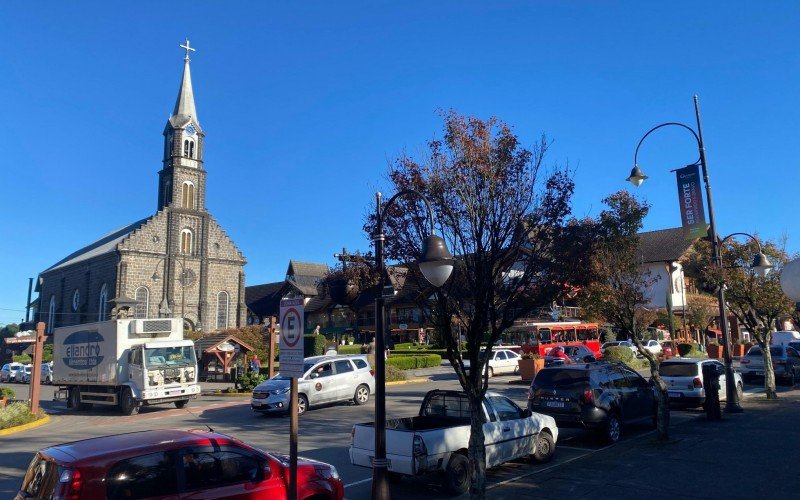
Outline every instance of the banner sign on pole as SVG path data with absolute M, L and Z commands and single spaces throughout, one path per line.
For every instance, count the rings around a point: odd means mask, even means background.
M 699 169 L 698 165 L 691 165 L 675 171 L 677 180 L 679 200 L 684 238 L 690 240 L 699 238 L 703 238 L 707 236 L 707 226 L 705 218 L 700 180 Z
M 304 327 L 304 299 L 282 299 L 280 305 L 280 351 L 279 358 L 281 375 L 297 378 L 303 377 L 304 355 L 304 343 L 303 339 Z

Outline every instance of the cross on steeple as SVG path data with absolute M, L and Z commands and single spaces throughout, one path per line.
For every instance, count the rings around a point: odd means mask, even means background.
M 188 37 L 186 39 L 185 45 L 179 45 L 180 47 L 185 49 L 187 51 L 186 52 L 184 60 L 188 61 L 189 59 L 189 52 L 192 51 L 196 51 L 196 49 L 190 47 L 190 43 Z

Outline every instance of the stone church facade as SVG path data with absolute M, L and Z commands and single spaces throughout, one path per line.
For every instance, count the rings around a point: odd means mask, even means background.
M 244 325 L 246 317 L 244 275 L 245 258 L 228 235 L 206 209 L 206 173 L 203 160 L 205 135 L 197 118 L 190 72 L 189 45 L 187 40 L 182 82 L 173 112 L 164 129 L 163 167 L 158 173 L 157 212 L 152 216 L 121 228 L 68 256 L 41 273 L 38 282 L 37 320 L 46 322 L 48 332 L 56 327 L 111 319 L 112 305 L 132 301 L 131 310 L 140 318 L 184 317 L 186 328 L 207 331 Z

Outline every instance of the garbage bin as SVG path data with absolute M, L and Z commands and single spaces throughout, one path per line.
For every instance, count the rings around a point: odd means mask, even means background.
M 721 420 L 721 413 L 719 394 L 720 386 L 719 379 L 721 372 L 716 363 L 705 363 L 702 367 L 704 392 L 705 392 L 705 400 L 704 407 L 708 420 Z

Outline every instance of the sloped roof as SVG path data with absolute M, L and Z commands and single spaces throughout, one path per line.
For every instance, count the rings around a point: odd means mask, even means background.
M 304 276 L 324 277 L 328 272 L 328 266 L 325 264 L 301 262 L 297 261 L 290 261 L 289 266 L 287 271 L 287 275 Z
M 64 267 L 107 253 L 115 251 L 118 244 L 124 240 L 128 235 L 138 229 L 150 219 L 146 218 L 115 230 L 107 234 L 90 244 L 71 254 L 44 271 L 44 273 L 60 268 Z
M 292 277 L 287 277 L 286 282 L 292 285 L 302 294 L 308 296 L 315 296 L 319 293 L 317 286 L 322 277 L 317 276 L 296 275 Z
M 638 233 L 639 243 L 639 255 L 642 263 L 663 262 L 671 262 L 679 260 L 691 247 L 695 240 L 684 240 L 683 229 L 681 227 Z
M 235 335 L 223 333 L 219 333 L 202 337 L 194 341 L 195 349 L 202 351 L 203 352 L 209 352 L 211 351 L 221 344 L 229 340 L 236 342 L 246 350 L 249 351 L 253 350 L 252 346 L 238 339 Z
M 283 281 L 265 284 L 245 287 L 245 302 L 248 309 L 254 314 L 258 316 L 264 316 L 277 315 L 278 313 L 281 295 L 281 290 L 286 282 Z

